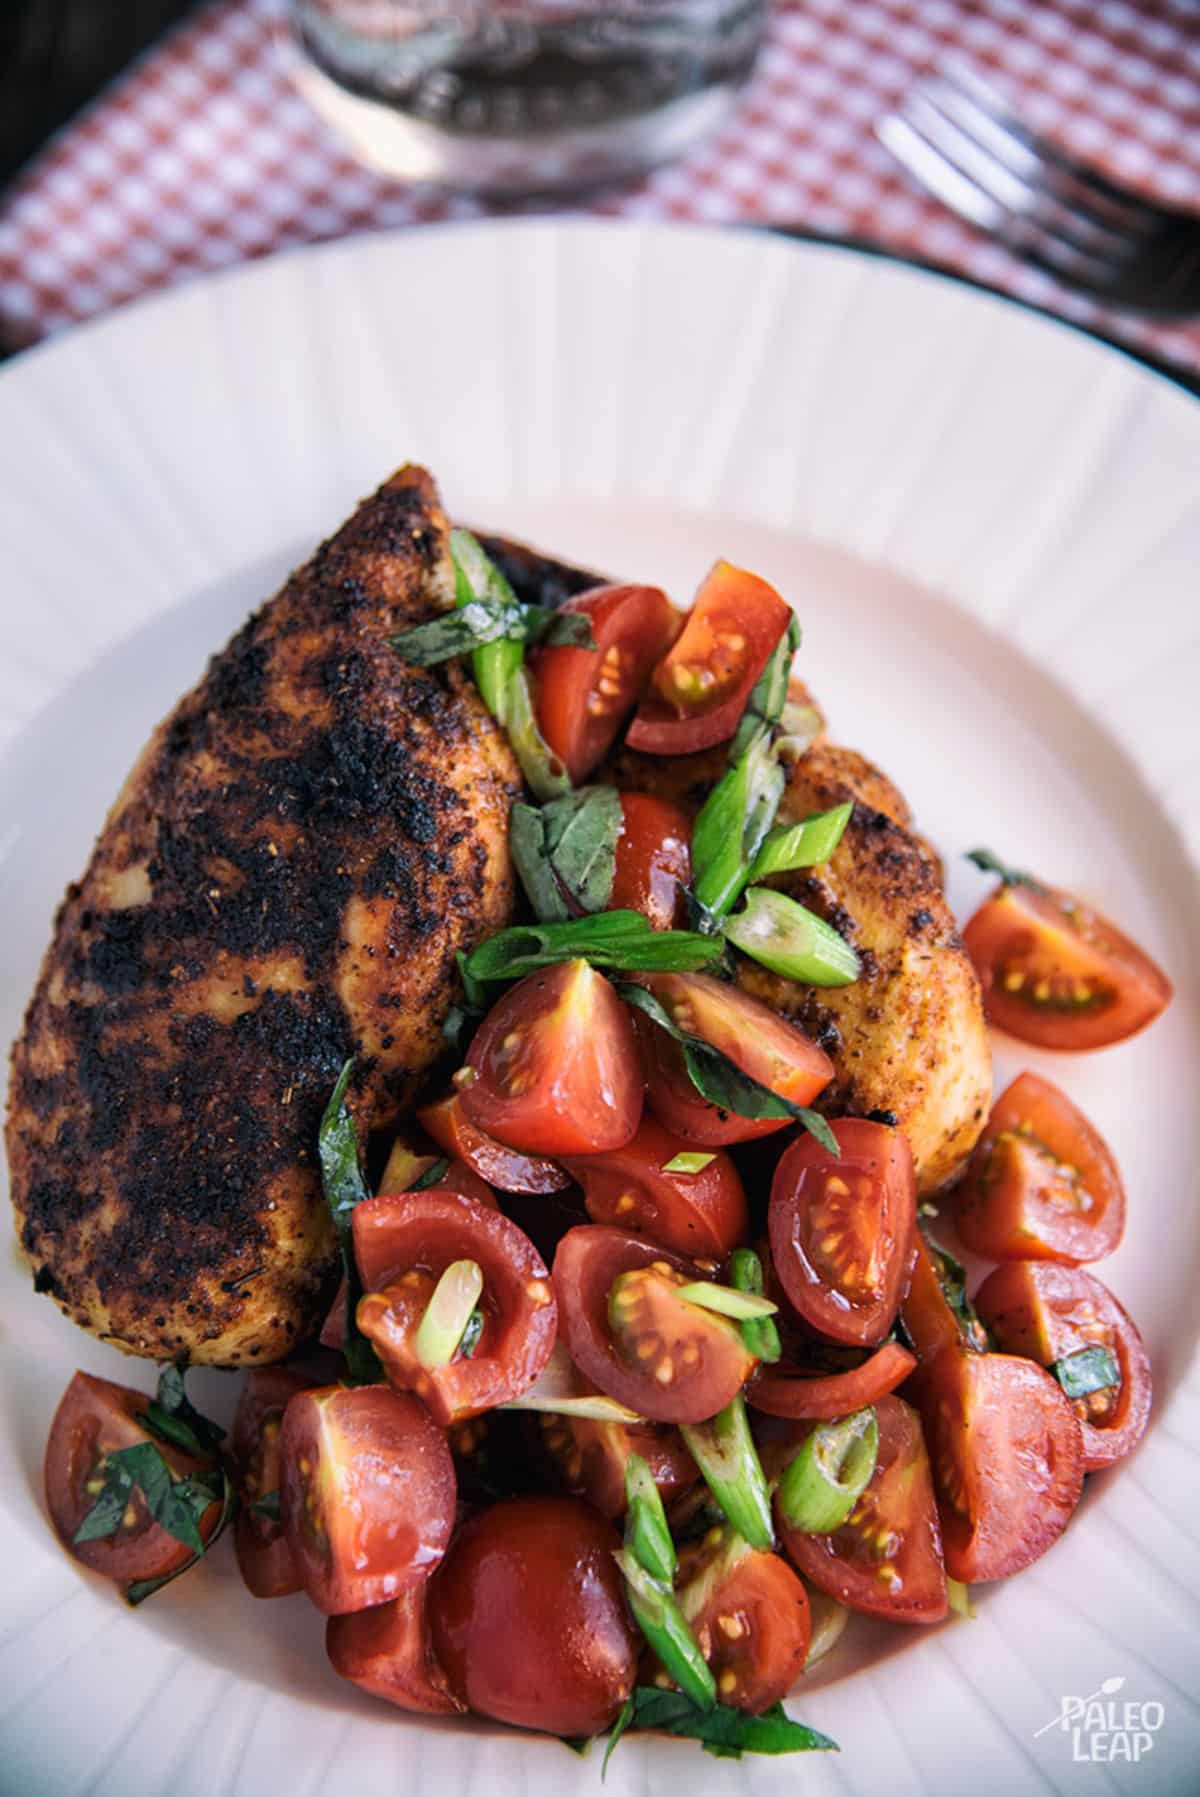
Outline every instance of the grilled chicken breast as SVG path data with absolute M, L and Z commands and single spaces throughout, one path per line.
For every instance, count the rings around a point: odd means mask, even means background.
M 38 1284 L 76 1321 L 129 1353 L 226 1365 L 275 1359 L 318 1326 L 335 1272 L 335 1246 L 314 1160 L 319 1116 L 346 1056 L 359 1057 L 350 1101 L 362 1132 L 398 1118 L 442 1047 L 440 1028 L 453 997 L 455 956 L 509 921 L 513 894 L 506 825 L 520 777 L 507 743 L 458 665 L 424 671 L 405 664 L 385 639 L 453 602 L 447 522 L 428 474 L 402 468 L 241 629 L 152 737 L 112 808 L 82 880 L 67 893 L 13 1059 L 7 1138 L 17 1228 Z

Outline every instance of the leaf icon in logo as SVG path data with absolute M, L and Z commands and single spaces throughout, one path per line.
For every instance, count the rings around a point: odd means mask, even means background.
M 1100 1693 L 1104 1695 L 1112 1695 L 1121 1690 L 1126 1682 L 1126 1678 L 1122 1676 L 1115 1676 L 1105 1680 L 1100 1688 Z

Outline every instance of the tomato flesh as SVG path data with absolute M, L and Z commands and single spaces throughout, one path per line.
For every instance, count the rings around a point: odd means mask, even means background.
M 772 1184 L 768 1220 L 773 1266 L 793 1308 L 808 1325 L 835 1341 L 858 1345 L 877 1345 L 891 1329 L 912 1267 L 916 1237 L 915 1174 L 907 1141 L 895 1128 L 862 1119 L 839 1119 L 830 1124 L 841 1154 L 835 1158 L 810 1133 L 799 1134 L 782 1156 Z
M 1117 1361 L 1120 1383 L 1069 1401 L 1081 1423 L 1084 1472 L 1098 1471 L 1128 1454 L 1145 1431 L 1152 1404 L 1153 1385 L 1149 1357 L 1137 1327 L 1114 1295 L 1096 1277 L 1070 1267 L 1025 1261 L 999 1267 L 983 1282 L 974 1302 L 979 1313 L 1005 1352 L 1026 1356 L 1044 1367 L 1090 1346 L 1105 1346 Z
M 633 1137 L 641 1116 L 643 1092 L 630 1016 L 609 983 L 582 958 L 531 974 L 511 987 L 491 1010 L 474 1038 L 466 1062 L 474 1077 L 462 1089 L 462 1104 L 470 1122 L 525 1154 L 552 1156 L 603 1152 L 621 1147 Z
M 466 1707 L 451 1691 L 445 1675 L 434 1658 L 428 1624 L 428 1585 L 418 1586 L 383 1604 L 361 1611 L 331 1616 L 326 1625 L 326 1651 L 335 1671 L 364 1690 L 407 1711 L 430 1714 L 460 1714 Z
M 685 928 L 688 920 L 684 892 L 691 882 L 691 821 L 687 812 L 672 802 L 643 792 L 621 793 L 622 826 L 615 846 L 613 886 L 609 902 L 610 909 L 632 909 L 645 915 L 655 929 Z
M 234 1525 L 235 1553 L 244 1582 L 254 1597 L 265 1599 L 288 1595 L 302 1589 L 282 1524 L 255 1511 L 254 1504 L 280 1489 L 279 1440 L 284 1410 L 292 1397 L 311 1386 L 311 1381 L 284 1367 L 272 1366 L 251 1370 L 243 1385 L 230 1435 L 230 1448 L 236 1470 L 236 1483 L 242 1500 Z
M 732 737 L 754 685 L 789 624 L 792 613 L 787 604 L 765 580 L 720 560 L 703 582 L 676 642 L 654 670 L 650 692 L 640 706 L 625 739 L 631 748 L 648 753 L 679 755 L 708 747 Z
M 611 1523 L 577 1499 L 539 1496 L 509 1500 L 494 1505 L 464 1525 L 429 1591 L 433 1647 L 453 1689 L 474 1712 L 515 1726 L 567 1736 L 590 1736 L 608 1728 L 633 1688 L 637 1659 L 634 1633 L 626 1612 L 621 1579 L 614 1557 L 621 1543 Z
M 332 1386 L 299 1393 L 286 1406 L 279 1442 L 281 1515 L 295 1566 L 308 1596 L 324 1614 L 340 1614 L 384 1603 L 426 1580 L 445 1552 L 455 1520 L 456 1485 L 452 1459 L 444 1436 L 417 1399 L 382 1385 L 351 1387 Z
M 564 1164 L 583 1187 L 586 1210 L 593 1223 L 612 1224 L 695 1258 L 720 1260 L 745 1237 L 747 1225 L 747 1204 L 741 1180 L 729 1154 L 713 1149 L 710 1162 L 697 1173 L 666 1172 L 668 1164 L 682 1153 L 692 1152 L 689 1144 L 663 1127 L 652 1115 L 644 1115 L 636 1134 L 624 1147 L 601 1156 L 567 1157 Z
M 925 1623 L 938 1621 L 947 1614 L 946 1571 L 930 1464 L 917 1412 L 895 1395 L 884 1395 L 875 1404 L 879 1438 L 875 1471 L 844 1525 L 827 1534 L 812 1534 L 792 1528 L 776 1507 L 778 1528 L 785 1550 L 802 1575 L 817 1588 L 852 1609 L 894 1621 Z M 795 1431 L 783 1460 L 789 1459 L 810 1431 L 806 1427 Z
M 1013 885 L 1000 887 L 975 913 L 963 930 L 963 939 L 981 980 L 986 1015 L 992 1024 L 1019 1039 L 1049 1049 L 1081 1051 L 1103 1047 L 1125 1039 L 1147 1026 L 1162 1012 L 1173 994 L 1170 980 L 1148 956 L 1101 914 L 1069 893 L 1057 889 Z
M 777 1553 L 753 1549 L 731 1529 L 719 1526 L 680 1551 L 677 1587 L 680 1606 L 716 1679 L 718 1701 L 751 1714 L 760 1714 L 787 1695 L 804 1669 L 811 1638 L 811 1618 L 807 1595 L 798 1577 Z
M 557 1314 L 550 1274 L 530 1240 L 499 1211 L 453 1193 L 432 1191 L 385 1195 L 358 1204 L 352 1218 L 355 1254 L 365 1291 L 356 1311 L 359 1328 L 374 1344 L 392 1386 L 417 1393 L 443 1427 L 521 1395 L 544 1369 L 556 1337 Z M 416 1335 L 439 1277 L 454 1261 L 473 1260 L 482 1270 L 482 1331 L 470 1356 L 458 1351 L 447 1365 L 428 1369 L 416 1355 Z
M 762 1413 L 782 1418 L 834 1420 L 876 1403 L 903 1383 L 917 1367 L 916 1357 L 898 1341 L 887 1341 L 856 1368 L 833 1374 L 812 1373 L 783 1363 L 760 1367 L 747 1392 L 748 1401 Z
M 641 983 L 657 998 L 679 1028 L 718 1049 L 745 1074 L 796 1105 L 808 1105 L 834 1075 L 831 1061 L 812 1040 L 763 1004 L 731 986 L 702 974 L 658 974 L 642 976 Z M 664 1126 L 695 1146 L 712 1147 L 744 1142 L 790 1127 L 790 1117 L 750 1119 L 719 1108 L 701 1097 L 688 1074 L 679 1045 L 640 1012 L 635 1020 L 647 1083 L 647 1104 Z
M 570 1176 L 552 1161 L 520 1154 L 481 1131 L 467 1116 L 460 1094 L 456 1092 L 418 1112 L 419 1121 L 445 1155 L 463 1163 L 490 1187 L 511 1193 L 547 1194 L 566 1189 L 571 1183 Z
M 972 1251 L 992 1259 L 1049 1259 L 1073 1264 L 1100 1259 L 1117 1249 L 1124 1230 L 1125 1193 L 1116 1161 L 1099 1132 L 1062 1091 L 1038 1075 L 1027 1071 L 1014 1080 L 997 1101 L 959 1193 L 958 1226 L 963 1243 Z
M 636 585 L 609 585 L 576 595 L 561 607 L 562 612 L 585 615 L 591 620 L 595 649 L 564 646 L 534 649 L 529 658 L 536 684 L 536 712 L 541 731 L 549 748 L 563 761 L 573 784 L 581 784 L 604 757 L 626 716 L 642 692 L 652 669 L 680 629 L 679 615 L 660 588 Z
M 693 1485 L 700 1474 L 678 1430 L 667 1425 L 651 1423 L 623 1424 L 552 1414 L 540 1418 L 542 1439 L 568 1494 L 585 1499 L 604 1515 L 614 1519 L 624 1514 L 626 1507 L 625 1471 L 630 1454 L 636 1453 L 644 1459 L 665 1504 Z

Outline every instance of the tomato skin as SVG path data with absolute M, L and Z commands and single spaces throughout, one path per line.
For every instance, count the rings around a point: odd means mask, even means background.
M 807 1595 L 798 1577 L 777 1553 L 750 1548 L 728 1528 L 719 1528 L 679 1551 L 678 1592 L 680 1606 L 717 1681 L 719 1701 L 750 1714 L 760 1714 L 787 1695 L 803 1671 L 811 1639 L 811 1617 Z
M 455 1092 L 418 1112 L 419 1121 L 445 1155 L 463 1163 L 489 1186 L 505 1192 L 544 1194 L 565 1190 L 571 1183 L 570 1176 L 552 1161 L 521 1155 L 478 1129 L 468 1118 L 459 1093 Z
M 610 1291 L 618 1275 L 661 1265 L 686 1279 L 698 1275 L 682 1258 L 645 1239 L 605 1226 L 584 1224 L 566 1233 L 559 1245 L 553 1268 L 563 1338 L 578 1369 L 597 1387 L 641 1416 L 660 1422 L 693 1423 L 710 1419 L 738 1393 L 755 1363 L 736 1328 L 698 1307 L 679 1304 L 678 1337 L 669 1343 L 664 1335 L 660 1342 L 671 1362 L 672 1378 L 661 1382 L 653 1373 L 654 1360 L 642 1371 L 635 1353 L 627 1357 L 620 1350 L 609 1321 Z M 694 1358 L 683 1350 L 696 1347 Z
M 946 1570 L 930 1464 L 916 1410 L 892 1394 L 876 1401 L 879 1446 L 875 1472 L 845 1525 L 825 1535 L 811 1534 L 790 1527 L 776 1505 L 776 1521 L 785 1551 L 803 1576 L 817 1588 L 852 1609 L 893 1621 L 931 1624 L 947 1615 Z M 811 1424 L 798 1428 L 781 1457 L 780 1471 L 810 1431 Z
M 1043 1367 L 1093 1343 L 1108 1347 L 1117 1360 L 1122 1380 L 1116 1396 L 1099 1392 L 1070 1402 L 1081 1424 L 1084 1472 L 1101 1470 L 1130 1453 L 1145 1431 L 1154 1399 L 1151 1365 L 1142 1337 L 1124 1307 L 1097 1278 L 1078 1269 L 1025 1261 L 998 1267 L 984 1282 L 975 1299 L 977 1310 L 1005 1352 L 1027 1356 Z
M 578 594 L 559 608 L 566 613 L 587 615 L 591 620 L 596 649 L 561 646 L 533 649 L 528 660 L 536 682 L 536 712 L 540 729 L 550 749 L 564 762 L 573 785 L 583 782 L 607 753 L 625 717 L 642 692 L 652 668 L 679 632 L 681 618 L 660 588 L 636 585 L 609 585 Z
M 281 1516 L 296 1569 L 311 1600 L 325 1615 L 338 1614 L 379 1605 L 423 1582 L 445 1554 L 454 1523 L 456 1486 L 452 1458 L 443 1435 L 417 1399 L 379 1385 L 350 1388 L 334 1386 L 298 1393 L 286 1406 L 279 1440 Z
M 760 1367 L 747 1390 L 747 1400 L 754 1408 L 768 1415 L 792 1419 L 834 1420 L 871 1405 L 903 1383 L 916 1370 L 916 1357 L 897 1341 L 886 1341 L 858 1368 L 837 1374 L 814 1374 L 783 1364 Z
M 569 1495 L 586 1500 L 603 1515 L 616 1520 L 627 1509 L 625 1471 L 629 1455 L 635 1452 L 645 1460 L 665 1505 L 699 1481 L 699 1471 L 678 1430 L 656 1423 L 620 1424 L 554 1414 L 540 1417 L 543 1442 Z
M 772 1184 L 768 1221 L 773 1266 L 793 1308 L 808 1325 L 835 1341 L 871 1346 L 881 1343 L 892 1326 L 912 1268 L 916 1242 L 915 1174 L 907 1141 L 896 1129 L 862 1119 L 844 1118 L 829 1125 L 842 1153 L 835 1158 L 809 1133 L 800 1133 L 782 1155 Z
M 462 1104 L 470 1122 L 526 1154 L 555 1156 L 596 1153 L 622 1147 L 635 1133 L 642 1111 L 643 1089 L 629 1014 L 610 984 L 583 959 L 531 973 L 510 988 L 488 1014 L 471 1044 L 466 1063 L 476 1077 L 462 1089 Z
M 152 1520 L 139 1493 L 134 1497 L 135 1521 L 131 1528 L 122 1527 L 117 1535 L 76 1544 L 73 1537 L 96 1500 L 85 1488 L 102 1455 L 149 1441 L 158 1449 L 176 1477 L 200 1472 L 208 1464 L 155 1437 L 140 1421 L 150 1400 L 144 1393 L 77 1371 L 68 1385 L 52 1421 L 45 1450 L 43 1474 L 46 1503 L 54 1529 L 67 1552 L 81 1564 L 123 1584 L 161 1576 L 186 1564 L 193 1551 Z M 219 1520 L 221 1505 L 215 1501 L 199 1520 L 200 1534 L 207 1541 Z
M 358 1204 L 351 1218 L 355 1255 L 366 1294 L 358 1303 L 357 1321 L 376 1348 L 391 1384 L 420 1396 L 443 1427 L 521 1395 L 543 1370 L 557 1335 L 557 1311 L 549 1271 L 528 1238 L 503 1213 L 452 1193 L 432 1191 L 381 1196 Z M 480 1266 L 485 1284 L 480 1301 L 484 1327 L 472 1357 L 459 1356 L 443 1367 L 426 1369 L 416 1357 L 414 1339 L 436 1280 L 456 1260 L 473 1260 Z
M 430 1615 L 434 1650 L 454 1689 L 474 1712 L 523 1728 L 570 1736 L 590 1736 L 608 1727 L 633 1688 L 637 1659 L 635 1636 L 625 1610 L 621 1578 L 613 1557 L 621 1543 L 611 1524 L 586 1505 L 570 1498 L 528 1497 L 497 1503 L 464 1525 L 430 1589 Z
M 684 890 L 691 884 L 691 818 L 680 806 L 644 792 L 621 793 L 622 827 L 615 846 L 614 877 L 609 909 L 632 909 L 645 915 L 656 929 L 686 928 L 687 912 Z
M 1083 1113 L 1054 1084 L 1029 1071 L 1016 1077 L 997 1101 L 959 1191 L 957 1221 L 961 1239 L 971 1251 L 992 1259 L 1047 1259 L 1073 1264 L 1101 1259 L 1115 1250 L 1123 1236 L 1126 1197 L 1117 1164 L 1105 1141 Z
M 434 1658 L 428 1624 L 428 1586 L 424 1584 L 370 1609 L 328 1617 L 326 1628 L 326 1651 L 335 1671 L 364 1690 L 410 1712 L 450 1715 L 463 1713 L 466 1706 L 451 1692 L 446 1677 Z
M 299 1392 L 310 1388 L 312 1382 L 287 1368 L 272 1366 L 251 1370 L 244 1381 L 228 1442 L 236 1470 L 236 1482 L 242 1502 L 234 1523 L 235 1553 L 244 1583 L 255 1598 L 266 1599 L 292 1594 L 302 1588 L 282 1525 L 253 1511 L 252 1505 L 280 1487 L 279 1433 L 286 1404 Z
M 1169 1003 L 1173 989 L 1168 977 L 1142 950 L 1097 911 L 1061 889 L 1002 885 L 982 904 L 963 929 L 963 941 L 979 975 L 988 1022 L 1017 1038 L 1046 1049 L 1083 1052 L 1125 1040 L 1151 1023 Z
M 745 1192 L 731 1157 L 717 1149 L 710 1164 L 696 1174 L 668 1173 L 663 1170 L 678 1153 L 690 1151 L 690 1144 L 665 1129 L 653 1116 L 644 1115 L 636 1135 L 625 1146 L 606 1155 L 567 1157 L 564 1164 L 583 1187 L 585 1207 L 592 1222 L 614 1225 L 695 1258 L 723 1259 L 745 1236 L 748 1216 Z
M 640 706 L 625 739 L 632 750 L 675 756 L 708 747 L 732 737 L 755 683 L 793 616 L 787 604 L 766 581 L 725 561 L 718 561 L 704 580 L 677 639 L 652 675 L 652 689 Z

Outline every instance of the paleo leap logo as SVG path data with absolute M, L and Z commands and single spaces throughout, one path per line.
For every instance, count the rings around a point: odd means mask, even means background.
M 1072 1759 L 1077 1762 L 1137 1762 L 1153 1750 L 1155 1736 L 1165 1721 L 1164 1705 L 1156 1701 L 1113 1701 L 1127 1683 L 1123 1675 L 1107 1678 L 1098 1689 L 1086 1697 L 1063 1696 L 1058 1714 L 1034 1733 L 1035 1740 L 1056 1728 L 1070 1738 Z

